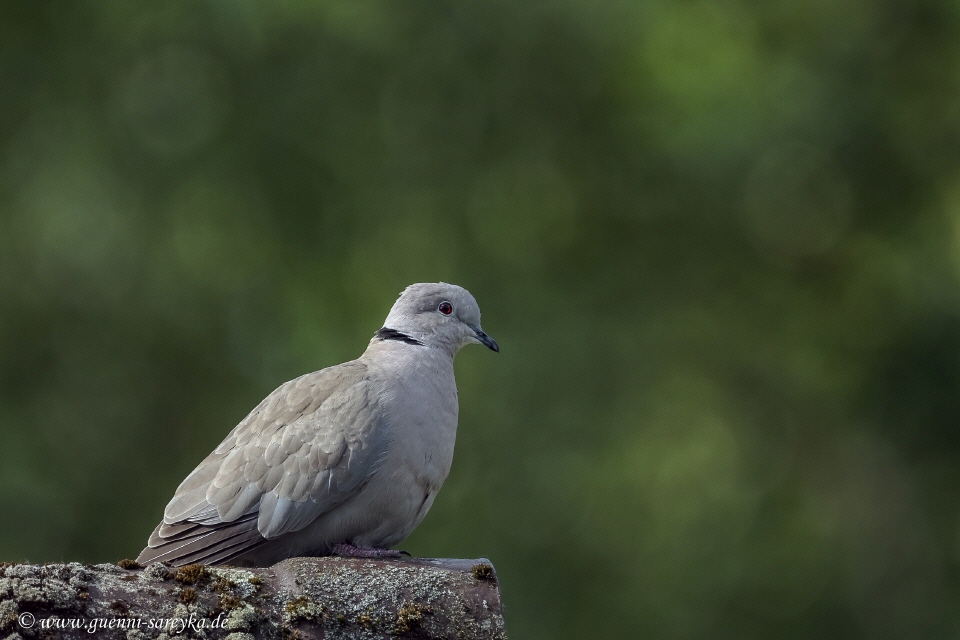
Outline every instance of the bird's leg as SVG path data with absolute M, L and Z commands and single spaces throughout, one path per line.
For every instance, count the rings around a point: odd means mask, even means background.
M 345 543 L 339 543 L 333 545 L 331 550 L 334 555 L 346 557 L 367 558 L 400 558 L 405 552 L 388 549 L 382 549 L 358 547 Z

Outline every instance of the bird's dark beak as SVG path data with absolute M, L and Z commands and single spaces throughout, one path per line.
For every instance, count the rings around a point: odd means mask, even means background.
M 488 335 L 481 329 L 479 327 L 471 326 L 471 329 L 475 332 L 476 336 L 480 343 L 486 346 L 493 351 L 499 353 L 499 347 L 496 341 Z

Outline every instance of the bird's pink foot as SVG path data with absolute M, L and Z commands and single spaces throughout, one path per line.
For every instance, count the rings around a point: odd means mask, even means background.
M 397 551 L 389 549 L 382 549 L 358 547 L 344 543 L 339 543 L 332 546 L 332 553 L 337 556 L 363 558 L 399 558 L 406 552 Z

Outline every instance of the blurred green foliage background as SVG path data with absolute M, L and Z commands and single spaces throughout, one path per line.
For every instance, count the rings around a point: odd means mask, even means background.
M 499 571 L 511 638 L 955 638 L 960 626 L 960 4 L 931 1 L 516 2 L 228 1 L 144 3 L 4 1 L 0 15 L 0 559 L 108 561 L 136 556 L 179 482 L 261 398 L 286 379 L 358 356 L 404 285 L 418 281 L 453 281 L 473 291 L 502 354 L 471 347 L 457 358 L 462 416 L 454 468 L 429 517 L 404 546 L 416 555 L 491 558 Z

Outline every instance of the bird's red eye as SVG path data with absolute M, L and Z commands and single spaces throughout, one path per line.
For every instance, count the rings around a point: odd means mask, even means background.
M 444 315 L 450 315 L 453 311 L 453 307 L 451 303 L 445 301 L 440 303 L 438 307 L 438 311 Z

